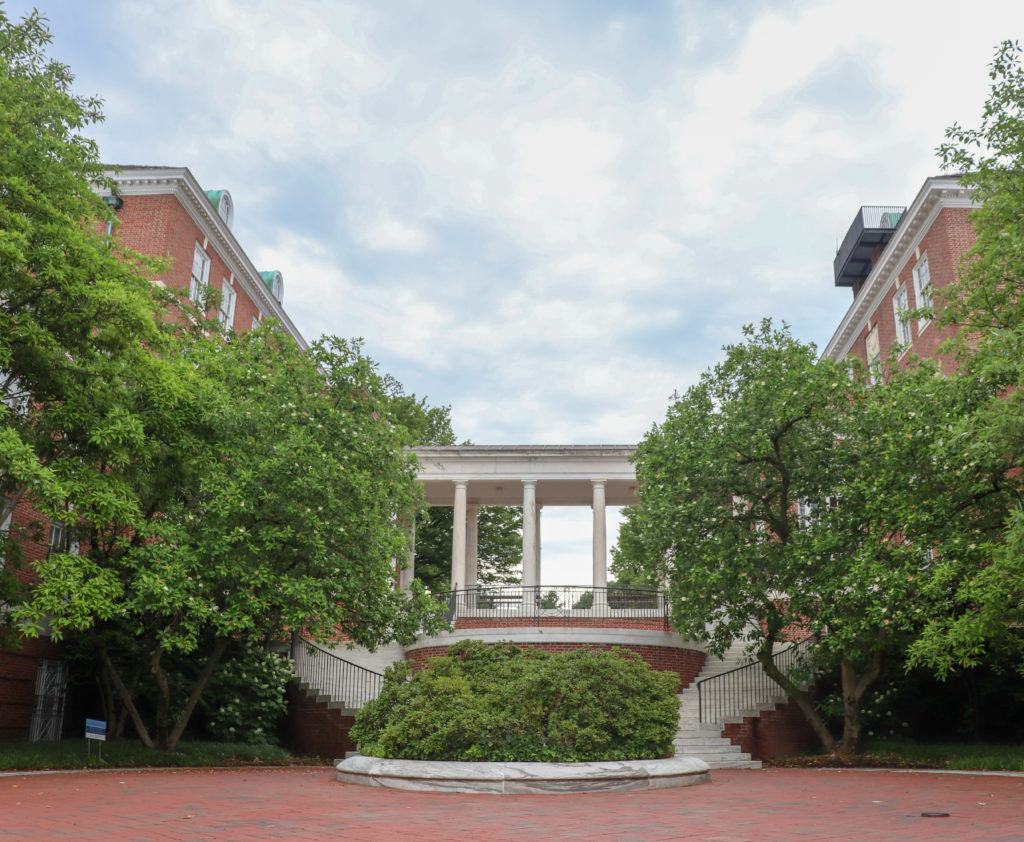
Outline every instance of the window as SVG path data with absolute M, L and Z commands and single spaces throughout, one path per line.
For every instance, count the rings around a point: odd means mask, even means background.
M 916 308 L 932 307 L 933 300 L 929 266 L 927 253 L 925 253 L 916 264 L 912 272 L 915 292 Z M 918 333 L 925 329 L 931 320 L 924 318 L 918 320 Z
M 209 280 L 210 266 L 210 259 L 200 245 L 196 244 L 194 253 L 189 292 L 189 297 L 193 303 L 202 306 Z
M 6 561 L 4 553 L 5 543 L 8 539 L 13 515 L 13 509 L 0 525 L 0 569 L 2 569 Z
M 261 316 L 259 314 L 253 317 L 251 326 L 251 330 L 256 330 L 260 326 L 261 322 Z
M 51 522 L 47 557 L 56 553 L 79 554 L 79 543 L 74 529 L 61 522 Z
M 868 377 L 870 385 L 874 385 L 880 381 L 881 377 L 881 366 L 880 343 L 877 323 L 868 334 L 866 341 L 866 351 L 868 366 Z
M 16 416 L 25 417 L 28 413 L 30 395 L 27 390 L 23 388 L 20 381 L 12 375 L 0 368 L 0 386 L 2 390 L 0 398 Z
M 222 327 L 229 328 L 233 325 L 237 294 L 226 278 L 222 285 L 222 294 L 220 319 Z
M 897 289 L 893 299 L 893 307 L 896 330 L 897 341 L 900 345 L 909 346 L 911 342 L 910 326 L 909 321 L 905 315 L 909 309 L 907 289 L 904 284 Z
M 800 528 L 806 528 L 812 524 L 814 507 L 810 501 L 805 499 L 799 499 L 797 502 L 797 513 L 798 523 Z

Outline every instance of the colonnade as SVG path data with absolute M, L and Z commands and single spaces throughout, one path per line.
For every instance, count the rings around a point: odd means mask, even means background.
M 466 480 L 454 480 L 451 590 L 476 589 L 478 582 L 478 521 L 481 504 L 470 501 L 470 482 Z M 541 513 L 544 505 L 537 501 L 536 480 L 522 480 L 522 584 L 524 588 L 538 588 L 541 583 Z M 592 531 L 592 584 L 595 589 L 606 588 L 607 582 L 606 479 L 591 479 L 593 520 Z M 410 571 L 414 561 L 410 558 Z M 411 580 L 411 571 L 407 578 Z

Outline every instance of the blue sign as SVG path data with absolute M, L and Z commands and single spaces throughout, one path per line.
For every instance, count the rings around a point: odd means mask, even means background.
M 89 719 L 86 719 L 85 734 L 86 739 L 105 741 L 106 737 L 107 725 L 105 721 Z

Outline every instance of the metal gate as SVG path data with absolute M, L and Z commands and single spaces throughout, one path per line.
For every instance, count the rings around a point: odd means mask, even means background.
M 67 664 L 62 661 L 39 659 L 35 687 L 34 704 L 29 736 L 30 741 L 53 740 L 61 740 L 66 693 L 67 675 Z

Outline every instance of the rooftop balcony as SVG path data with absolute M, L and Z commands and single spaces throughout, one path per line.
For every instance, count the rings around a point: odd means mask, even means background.
M 862 206 L 856 215 L 834 259 L 835 286 L 853 287 L 854 297 L 870 272 L 875 260 L 892 236 L 907 208 L 896 206 Z

